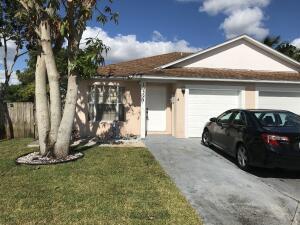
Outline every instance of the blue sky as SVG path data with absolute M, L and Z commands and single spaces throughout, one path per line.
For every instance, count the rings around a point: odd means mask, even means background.
M 104 27 L 104 30 L 108 31 L 111 36 L 119 34 L 125 35 L 132 34 L 137 35 L 139 41 L 145 41 L 150 40 L 154 30 L 158 31 L 169 40 L 173 40 L 174 38 L 187 40 L 193 46 L 203 48 L 222 42 L 226 39 L 224 32 L 219 26 L 227 16 L 222 13 L 214 16 L 210 15 L 205 12 L 198 12 L 203 1 L 184 1 L 180 2 L 175 0 L 115 0 L 115 7 L 120 13 L 120 23 L 116 26 L 111 24 Z M 265 28 L 269 29 L 269 34 L 281 35 L 283 39 L 291 41 L 300 37 L 300 20 L 299 16 L 300 8 L 300 0 L 272 0 L 266 7 L 262 8 L 265 15 L 263 22 Z M 93 22 L 89 25 L 96 26 Z
M 120 12 L 120 16 L 119 25 L 109 24 L 97 29 L 98 24 L 93 21 L 89 22 L 89 27 L 84 37 L 95 36 L 96 33 L 112 48 L 107 58 L 108 63 L 121 61 L 174 51 L 196 51 L 222 42 L 229 38 L 245 33 L 255 38 L 260 40 L 267 35 L 280 35 L 282 39 L 292 42 L 300 47 L 300 31 L 298 14 L 300 10 L 300 0 L 287 0 L 283 1 L 277 0 L 153 0 L 149 1 L 143 0 L 115 0 L 114 9 Z
M 88 28 L 83 38 L 97 36 L 103 39 L 106 44 L 112 48 L 107 58 L 107 62 L 111 63 L 175 51 L 195 51 L 215 45 L 240 34 L 246 33 L 257 39 L 261 39 L 267 35 L 280 35 L 283 39 L 291 42 L 300 47 L 300 21 L 299 17 L 300 7 L 300 0 L 185 0 L 115 0 L 113 7 L 115 10 L 120 12 L 120 19 L 118 25 L 110 23 L 102 27 L 94 21 L 88 22 Z M 25 65 L 24 58 L 18 61 L 17 69 L 23 69 Z

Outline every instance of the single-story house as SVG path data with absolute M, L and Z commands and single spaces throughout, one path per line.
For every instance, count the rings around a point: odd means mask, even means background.
M 122 135 L 137 135 L 143 138 L 148 134 L 168 134 L 179 138 L 200 137 L 205 123 L 212 117 L 217 116 L 226 110 L 234 108 L 258 108 L 285 109 L 300 114 L 300 63 L 278 52 L 245 34 L 218 45 L 195 53 L 185 53 L 177 52 L 108 65 L 98 69 L 98 75 L 93 79 L 81 81 L 79 85 L 79 94 L 75 124 L 79 131 L 81 136 L 104 135 L 117 123 L 121 134 Z

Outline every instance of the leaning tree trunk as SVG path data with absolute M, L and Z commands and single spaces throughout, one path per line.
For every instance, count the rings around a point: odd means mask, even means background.
M 54 156 L 57 158 L 62 158 L 66 157 L 69 153 L 70 138 L 71 138 L 72 131 L 74 120 L 78 89 L 77 80 L 77 76 L 73 74 L 71 74 L 68 78 L 68 85 L 65 103 L 63 115 L 60 126 L 58 132 L 57 140 L 54 147 Z
M 0 119 L 0 139 L 4 138 L 6 137 L 5 128 L 5 117 L 4 112 L 5 114 L 4 103 L 4 87 L 1 86 L 1 83 L 0 86 L 0 116 L 1 114 Z
M 44 53 L 45 61 L 48 77 L 50 92 L 50 121 L 51 126 L 49 136 L 49 145 L 51 149 L 56 142 L 58 130 L 61 120 L 61 98 L 60 94 L 59 75 L 56 64 L 51 43 L 50 28 L 48 21 L 43 21 L 41 25 L 41 42 L 43 53 Z
M 6 93 L 9 86 L 9 78 L 6 74 L 5 77 L 5 81 L 0 88 L 0 113 L 3 114 L 0 119 L 0 129 L 1 135 L 0 133 L 0 138 L 4 138 L 13 139 L 14 137 L 14 133 L 13 126 L 9 113 L 7 106 L 4 100 L 5 98 Z M 9 126 L 8 127 L 8 129 L 5 128 L 5 125 Z M 7 67 L 6 65 L 5 67 Z
M 35 74 L 35 87 L 36 109 L 36 115 L 38 131 L 39 140 L 40 154 L 44 156 L 49 153 L 48 152 L 48 137 L 50 130 L 49 112 L 48 105 L 47 95 L 46 74 L 46 69 L 45 60 L 43 55 L 41 55 L 37 57 L 36 69 Z

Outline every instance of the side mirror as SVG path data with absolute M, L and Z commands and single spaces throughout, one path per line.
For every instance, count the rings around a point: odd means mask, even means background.
M 217 122 L 217 118 L 214 117 L 209 119 L 211 120 L 209 121 L 213 122 Z

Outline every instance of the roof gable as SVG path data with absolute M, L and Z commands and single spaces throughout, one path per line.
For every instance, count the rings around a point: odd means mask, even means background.
M 172 68 L 176 67 L 199 68 L 228 69 L 267 71 L 273 71 L 296 72 L 300 71 L 300 63 L 261 43 L 246 35 L 244 35 L 213 47 L 196 53 L 186 57 L 162 66 L 158 69 Z

